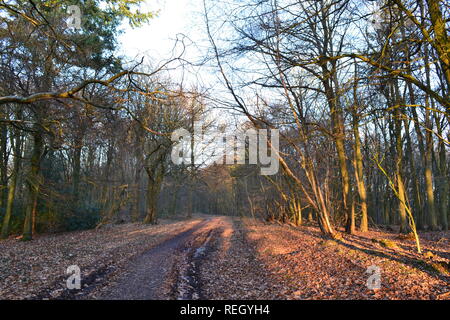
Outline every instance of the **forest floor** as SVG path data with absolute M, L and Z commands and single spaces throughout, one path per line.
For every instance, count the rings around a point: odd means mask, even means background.
M 427 256 L 415 254 L 414 240 L 399 237 L 396 233 L 379 230 L 372 230 L 366 234 L 346 235 L 339 241 L 325 240 L 315 225 L 296 227 L 288 225 L 271 224 L 249 219 L 209 216 L 200 216 L 187 220 L 161 220 L 159 225 L 127 224 L 104 227 L 100 229 L 51 235 L 42 235 L 30 242 L 23 242 L 13 239 L 0 241 L 0 299 L 450 299 L 450 277 L 449 273 L 450 249 L 450 232 L 431 232 L 421 234 L 422 247 Z M 72 265 L 80 266 L 82 288 L 70 290 L 66 288 L 66 268 Z M 381 288 L 373 290 L 366 286 L 371 273 L 367 272 L 370 265 L 379 268 Z

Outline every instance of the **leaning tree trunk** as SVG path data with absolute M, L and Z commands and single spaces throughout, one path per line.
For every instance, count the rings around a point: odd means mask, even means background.
M 399 108 L 395 108 L 394 114 L 395 134 L 395 148 L 396 152 L 395 167 L 395 180 L 397 188 L 398 196 L 398 206 L 400 221 L 400 233 L 407 233 L 409 230 L 407 222 L 406 207 L 406 197 L 404 184 L 403 179 L 402 170 L 403 152 L 401 132 L 402 130 L 402 123 L 401 114 Z
M 434 31 L 434 40 L 432 44 L 437 52 L 439 61 L 441 65 L 444 76 L 446 82 L 447 88 L 446 96 L 449 97 L 450 85 L 450 55 L 449 51 L 450 45 L 450 37 L 448 33 L 448 29 L 446 26 L 446 19 L 443 14 L 441 10 L 440 3 L 443 1 L 437 0 L 426 0 L 428 6 L 428 10 L 429 16 L 432 26 L 432 31 Z M 446 111 L 450 111 L 448 107 Z

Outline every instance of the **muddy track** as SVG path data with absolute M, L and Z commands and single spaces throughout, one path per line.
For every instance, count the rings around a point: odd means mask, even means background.
M 216 242 L 217 238 L 221 233 L 222 229 L 214 225 L 198 231 L 189 241 L 187 241 L 183 247 L 179 249 L 177 260 L 172 269 L 170 280 L 171 286 L 169 296 L 171 299 L 184 300 L 188 300 L 207 299 L 202 289 L 201 268 L 204 260 L 208 258 L 210 252 L 216 249 Z
M 195 225 L 191 228 L 169 239 L 164 241 L 132 259 L 126 268 L 126 272 L 119 275 L 117 283 L 112 285 L 107 283 L 111 280 L 111 276 L 117 271 L 117 267 L 105 261 L 99 261 L 96 266 L 91 266 L 90 269 L 96 270 L 82 277 L 82 288 L 71 290 L 65 288 L 66 275 L 59 278 L 51 287 L 43 289 L 38 293 L 28 298 L 32 300 L 46 300 L 50 299 L 63 300 L 71 300 L 90 299 L 94 298 L 101 299 L 157 299 L 162 298 L 153 293 L 149 293 L 149 287 L 157 284 L 171 267 L 164 265 L 171 262 L 170 256 L 173 251 L 182 245 L 191 237 L 194 232 L 207 224 L 209 219 L 205 219 Z M 98 292 L 93 298 L 92 294 L 98 290 Z M 135 290 L 132 289 L 135 284 Z
M 78 290 L 59 289 L 55 291 L 53 287 L 43 290 L 31 299 L 53 299 L 74 300 L 83 299 L 122 300 L 186 299 L 206 299 L 202 291 L 202 285 L 200 275 L 200 271 L 203 261 L 208 258 L 209 253 L 216 248 L 216 243 L 222 232 L 222 218 L 206 218 L 189 229 L 159 244 L 130 260 L 129 264 L 122 270 L 116 270 L 117 268 L 107 263 L 101 263 L 93 268 L 95 271 L 82 278 L 82 289 Z M 60 278 L 54 287 L 60 287 L 66 278 Z
M 115 284 L 110 285 L 96 298 L 101 299 L 114 300 L 118 299 L 133 300 L 176 299 L 197 299 L 204 298 L 201 292 L 201 281 L 198 275 L 201 262 L 206 256 L 210 249 L 210 242 L 213 236 L 219 233 L 220 218 L 207 218 L 190 229 L 150 249 L 131 261 L 125 272 L 120 277 Z
M 99 266 L 97 266 L 96 271 L 83 278 L 83 289 L 78 289 L 70 290 L 65 288 L 61 289 L 55 289 L 61 287 L 61 284 L 65 284 L 67 276 L 61 277 L 49 288 L 46 288 L 40 291 L 39 293 L 28 298 L 28 300 L 48 300 L 52 299 L 57 300 L 77 300 L 82 299 L 86 297 L 100 284 L 112 273 L 116 270 L 116 267 L 103 263 Z

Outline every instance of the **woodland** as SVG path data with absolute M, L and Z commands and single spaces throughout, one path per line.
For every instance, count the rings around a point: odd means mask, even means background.
M 405 242 L 404 258 L 428 261 L 438 273 L 442 295 L 448 290 L 450 247 L 450 3 L 446 0 L 293 0 L 197 1 L 204 41 L 200 47 L 202 55 L 196 62 L 184 57 L 185 37 L 176 44 L 184 49 L 160 61 L 148 56 L 133 58 L 118 53 L 118 38 L 124 27 L 139 28 L 158 18 L 158 13 L 141 10 L 144 0 L 0 0 L 0 237 L 0 266 L 8 262 L 15 247 L 40 249 L 37 243 L 78 233 L 97 240 L 113 230 L 160 230 L 172 235 L 199 219 L 228 219 L 216 223 L 225 232 L 233 221 L 236 236 L 248 232 L 242 254 L 253 240 L 256 251 L 275 250 L 280 242 L 293 240 L 285 246 L 312 245 L 307 235 L 291 234 L 295 229 L 321 239 L 325 245 L 343 242 L 350 246 L 360 246 L 359 236 L 395 255 L 395 241 Z M 224 164 L 211 161 L 215 144 L 187 145 L 192 162 L 176 164 L 172 161 L 172 132 L 183 127 L 194 135 L 194 123 L 200 123 L 205 131 L 242 132 L 248 129 L 275 129 L 279 131 L 279 151 L 274 151 L 280 168 L 275 175 L 260 175 L 261 164 Z M 217 81 L 214 85 L 181 80 L 173 72 L 190 67 L 203 68 Z M 73 5 L 81 7 L 81 28 L 69 27 L 67 7 Z M 271 225 L 281 240 L 257 238 L 258 232 L 268 232 Z M 284 298 L 308 297 L 293 289 Z M 166 222 L 174 219 L 176 228 Z

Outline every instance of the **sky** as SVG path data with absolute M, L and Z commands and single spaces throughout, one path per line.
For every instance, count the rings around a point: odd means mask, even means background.
M 152 11 L 157 11 L 158 15 L 147 24 L 138 28 L 124 27 L 124 33 L 119 37 L 120 53 L 132 59 L 139 61 L 145 55 L 145 62 L 155 66 L 159 64 L 163 61 L 173 57 L 173 50 L 176 43 L 176 39 L 184 39 L 186 46 L 184 58 L 189 61 L 195 62 L 202 58 L 202 50 L 197 46 L 205 39 L 203 31 L 204 27 L 201 15 L 203 7 L 202 0 L 147 0 L 146 4 L 140 8 Z M 171 73 L 170 75 L 181 76 L 181 69 Z M 179 43 L 175 52 L 180 53 L 182 47 Z
M 199 63 L 207 56 L 210 47 L 203 15 L 204 9 L 202 0 L 147 0 L 142 9 L 153 11 L 158 11 L 158 15 L 146 25 L 134 29 L 128 26 L 124 26 L 124 32 L 119 38 L 120 49 L 119 53 L 127 57 L 134 64 L 145 57 L 145 64 L 150 64 L 153 69 L 173 57 L 173 49 L 177 38 L 181 40 L 185 35 L 184 42 L 186 47 L 183 59 L 192 63 Z M 176 68 L 169 70 L 169 78 L 176 84 L 182 83 L 184 88 L 194 88 L 202 91 L 206 90 L 209 96 L 213 97 L 214 101 L 208 101 L 216 106 L 218 100 L 230 102 L 234 101 L 226 88 L 215 64 L 215 59 L 212 63 L 196 66 L 184 63 L 183 67 L 179 67 L 180 63 L 171 64 Z M 238 119 L 241 115 L 224 113 L 224 109 L 211 110 L 211 116 L 217 118 L 223 124 L 239 123 Z M 212 35 L 224 35 L 225 29 L 222 24 L 219 29 L 212 27 Z M 214 7 L 214 2 L 209 0 L 208 4 Z M 178 53 L 182 46 L 178 45 Z M 209 11 L 211 17 L 215 15 Z M 218 14 L 222 14 L 219 9 Z

